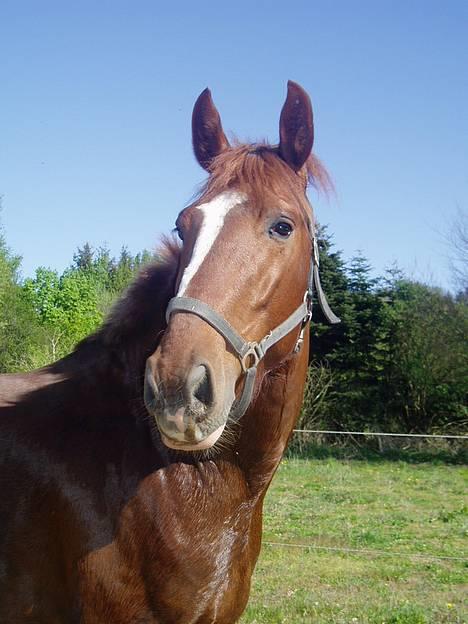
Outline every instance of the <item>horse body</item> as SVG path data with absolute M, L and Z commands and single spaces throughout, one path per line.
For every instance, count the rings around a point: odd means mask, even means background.
M 230 148 L 208 91 L 203 92 L 195 106 L 193 124 L 194 149 L 199 162 L 211 172 L 208 184 L 197 202 L 182 212 L 177 223 L 184 245 L 167 244 L 163 259 L 143 271 L 100 330 L 82 342 L 70 356 L 34 374 L 0 376 L 0 622 L 19 624 L 128 624 L 230 624 L 238 620 L 247 602 L 251 577 L 260 549 L 263 499 L 286 446 L 300 408 L 308 360 L 308 313 L 294 321 L 264 355 L 257 344 L 241 359 L 212 318 L 213 313 L 256 342 L 282 323 L 304 299 L 312 250 L 310 235 L 312 218 L 305 195 L 307 175 L 321 169 L 309 156 L 313 137 L 311 104 L 302 89 L 291 82 L 281 118 L 279 148 L 264 145 Z M 239 424 L 230 415 L 249 374 L 253 372 L 249 407 Z M 168 302 L 183 300 L 216 311 L 203 318 L 177 306 L 167 320 Z M 225 283 L 230 273 L 232 287 Z
M 267 394 L 271 404 L 258 411 L 243 432 L 236 450 L 226 450 L 211 460 L 199 461 L 191 457 L 177 457 L 145 435 L 131 415 L 133 410 L 118 378 L 102 387 L 91 365 L 79 376 L 75 370 L 69 380 L 65 371 L 45 373 L 46 386 L 42 386 L 36 372 L 31 379 L 33 391 L 23 394 L 29 376 L 20 376 L 22 391 L 14 405 L 5 407 L 0 423 L 1 455 L 8 467 L 1 468 L 0 552 L 7 565 L 0 569 L 0 622 L 66 623 L 137 622 L 180 624 L 236 621 L 247 603 L 250 579 L 260 548 L 261 514 L 264 494 L 281 457 L 297 408 L 297 398 L 291 397 L 292 404 L 285 407 L 283 401 L 287 375 L 304 375 L 304 366 L 293 372 L 286 369 Z M 265 439 L 263 450 L 252 444 L 251 429 L 272 430 L 276 432 Z M 91 394 L 99 408 L 83 409 L 75 399 L 84 393 Z

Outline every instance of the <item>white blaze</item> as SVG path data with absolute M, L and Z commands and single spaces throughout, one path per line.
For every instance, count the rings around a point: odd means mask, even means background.
M 190 262 L 185 269 L 180 284 L 177 296 L 183 296 L 190 282 L 197 272 L 214 243 L 223 226 L 224 222 L 226 216 L 233 207 L 245 201 L 245 196 L 240 193 L 231 191 L 223 193 L 211 201 L 196 207 L 203 213 L 203 219 L 199 234 L 195 243 Z

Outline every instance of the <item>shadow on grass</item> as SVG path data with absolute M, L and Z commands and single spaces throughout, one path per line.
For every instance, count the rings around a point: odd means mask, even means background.
M 466 444 L 458 443 L 442 447 L 432 446 L 424 446 L 420 444 L 416 448 L 380 447 L 372 441 L 362 444 L 351 442 L 321 443 L 292 438 L 286 453 L 286 457 L 291 458 L 327 459 L 332 458 L 343 460 L 360 460 L 369 462 L 400 461 L 415 464 L 422 463 L 445 464 L 468 464 L 468 448 Z

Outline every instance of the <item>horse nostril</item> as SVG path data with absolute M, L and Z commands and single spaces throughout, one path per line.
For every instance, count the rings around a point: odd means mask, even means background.
M 190 395 L 201 403 L 206 406 L 210 405 L 213 401 L 213 395 L 209 372 L 205 366 L 201 365 L 194 368 L 188 378 L 188 390 Z

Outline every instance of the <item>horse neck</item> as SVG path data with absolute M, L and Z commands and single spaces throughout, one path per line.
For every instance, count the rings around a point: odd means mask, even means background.
M 242 430 L 237 447 L 239 462 L 244 472 L 251 491 L 260 494 L 265 492 L 279 464 L 299 414 L 302 402 L 308 363 L 308 335 L 306 335 L 300 354 L 292 357 L 278 369 L 265 376 L 258 396 L 252 407 L 243 417 Z

